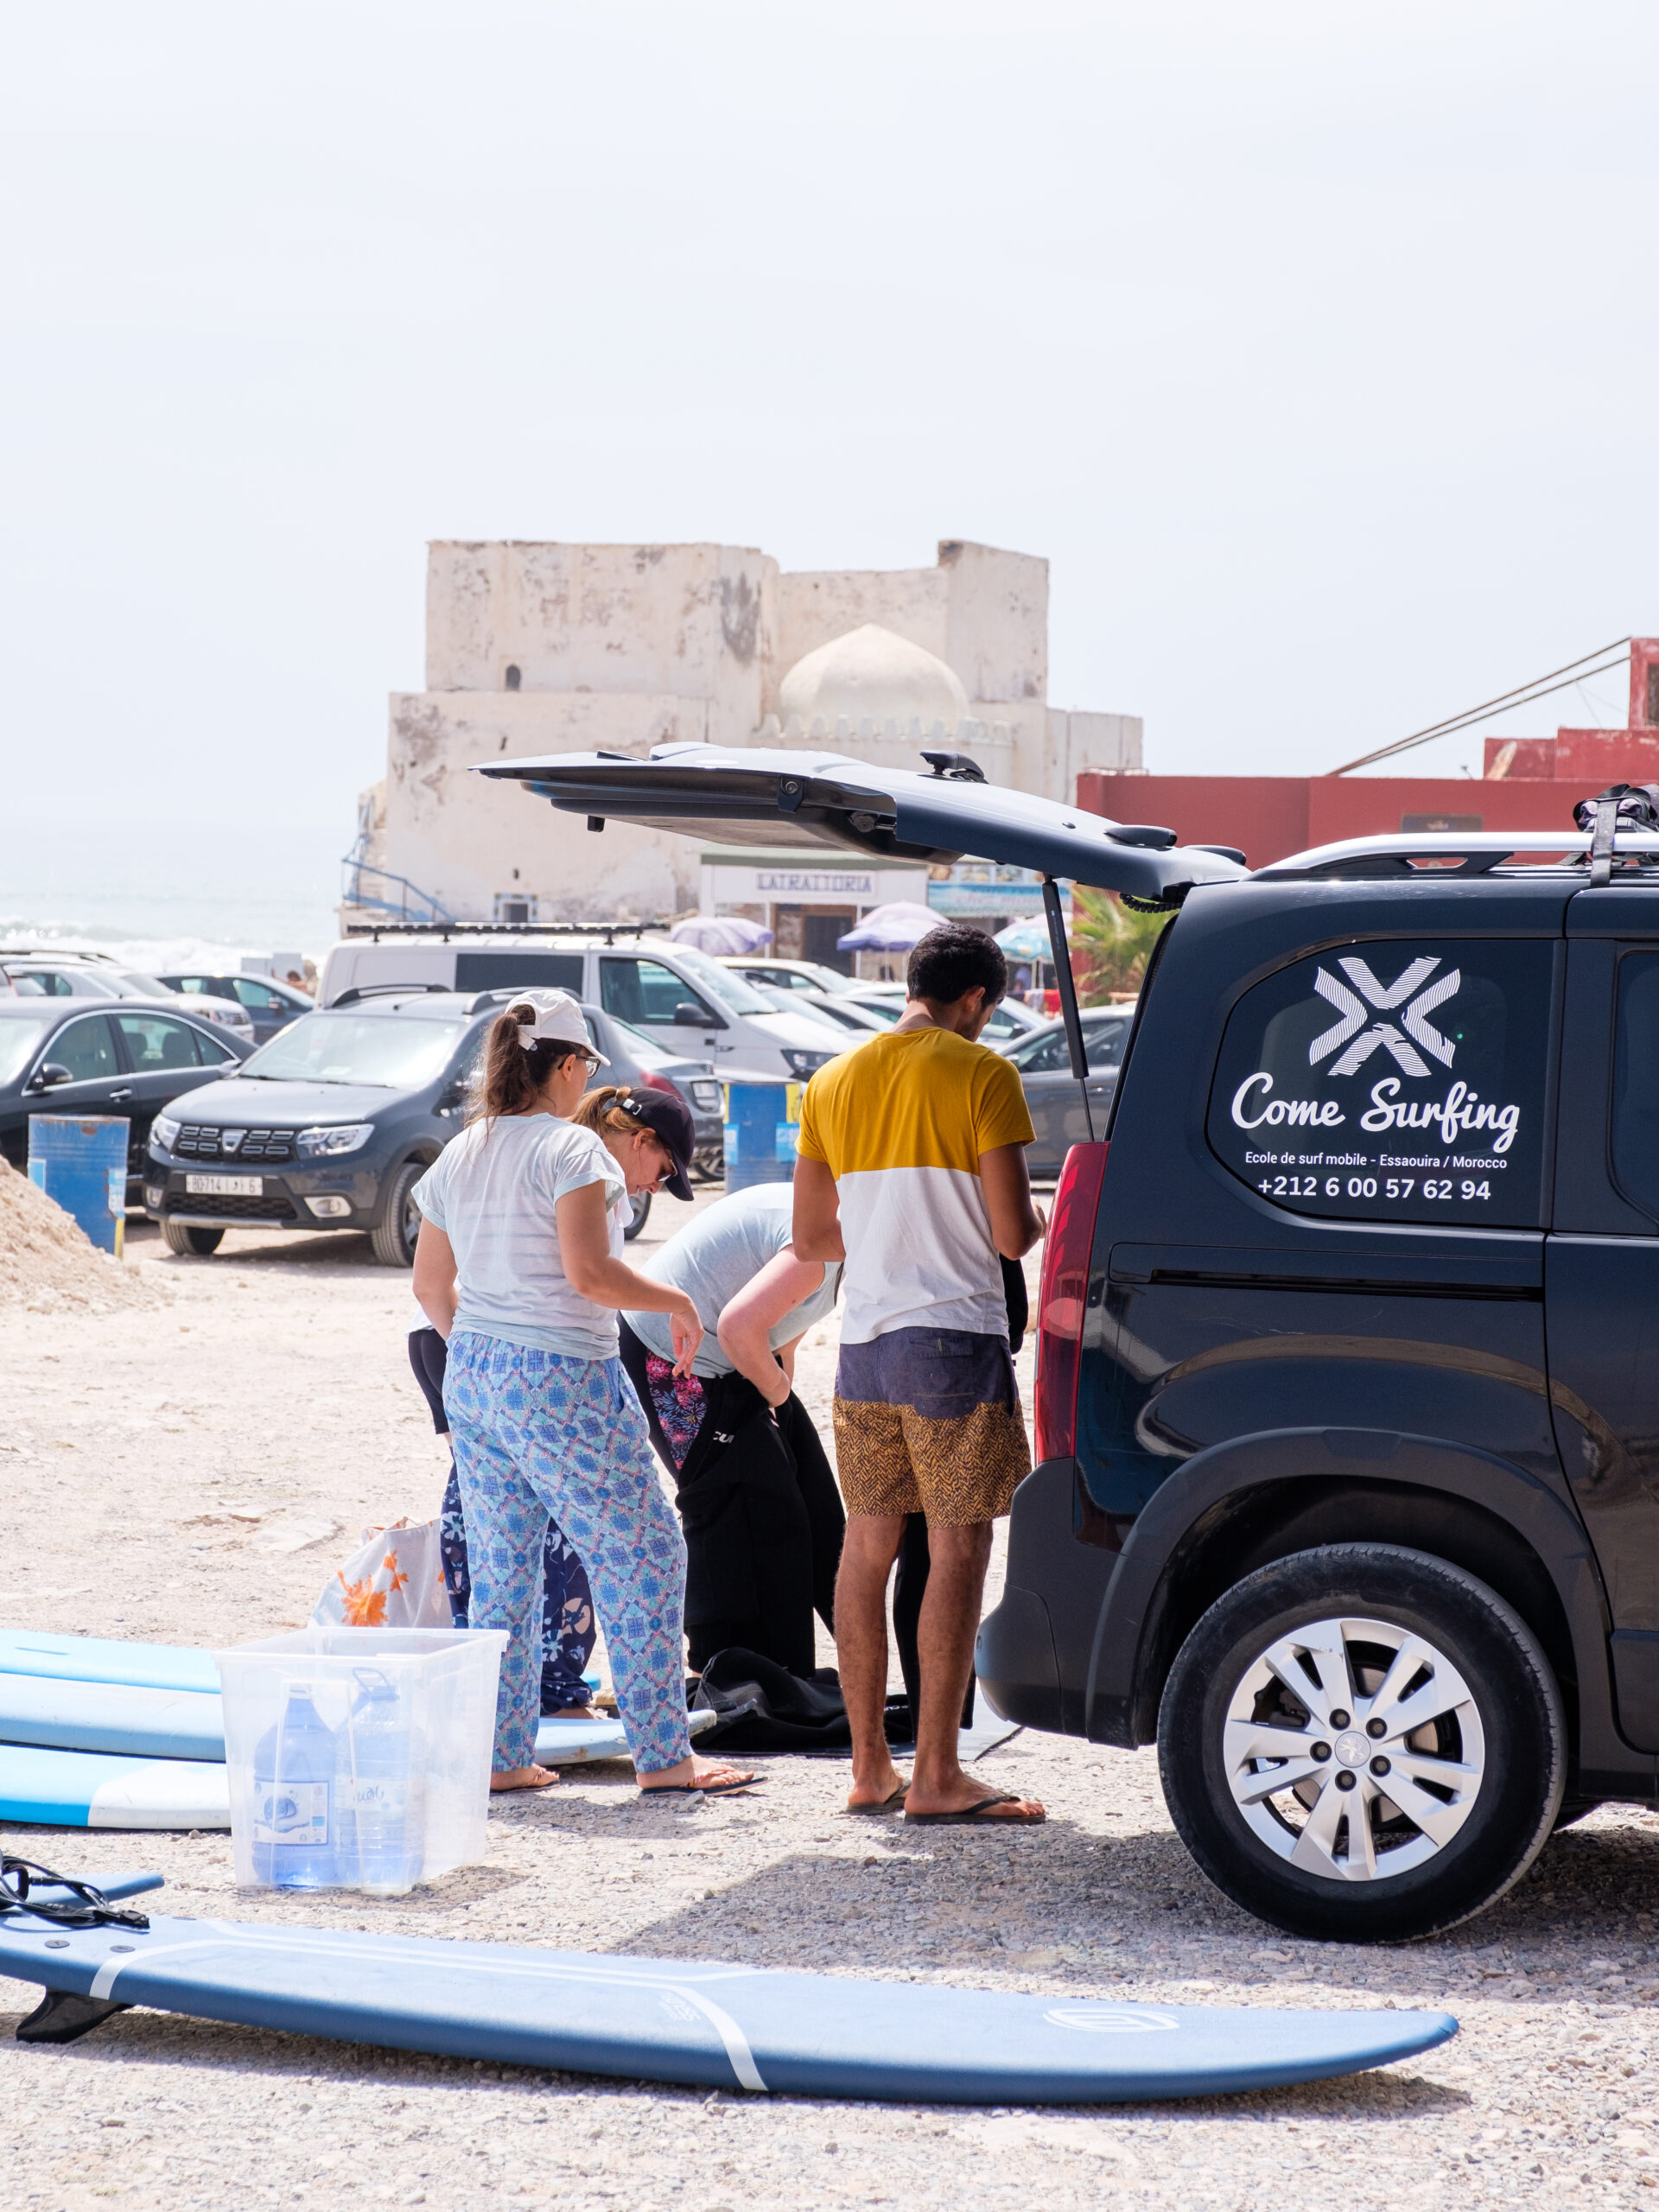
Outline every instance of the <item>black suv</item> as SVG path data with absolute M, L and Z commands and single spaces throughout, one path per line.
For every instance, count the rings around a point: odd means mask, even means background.
M 1293 1932 L 1355 1941 L 1399 1939 L 1447 1927 L 1484 1909 L 1518 1880 L 1553 1830 L 1603 1801 L 1659 1799 L 1659 836 L 1621 833 L 1609 864 L 1572 833 L 1356 840 L 1245 875 L 1227 856 L 978 784 L 957 766 L 928 778 L 810 755 L 681 747 L 627 767 L 599 756 L 501 765 L 561 808 L 669 822 L 721 842 L 781 821 L 798 838 L 944 860 L 954 850 L 1026 865 L 1177 909 L 1144 987 L 1107 1128 L 1071 1152 L 1052 1206 L 1039 1307 L 1036 1468 L 1014 1501 L 1006 1590 L 979 1637 L 979 1677 L 995 1709 L 1029 1726 L 1128 1747 L 1156 1740 L 1170 1811 L 1198 1864 L 1236 1902 Z

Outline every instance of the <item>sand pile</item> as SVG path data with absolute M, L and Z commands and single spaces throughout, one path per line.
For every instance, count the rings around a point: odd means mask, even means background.
M 156 1296 L 135 1269 L 96 1249 L 72 1217 L 21 1173 L 0 1158 L 0 1306 L 20 1306 L 35 1312 L 73 1311 L 99 1312 L 154 1303 Z

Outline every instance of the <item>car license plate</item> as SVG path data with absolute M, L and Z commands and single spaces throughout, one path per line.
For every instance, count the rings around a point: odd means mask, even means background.
M 190 1173 L 186 1176 L 186 1189 L 188 1195 L 257 1198 L 263 1195 L 263 1179 L 257 1176 L 201 1173 Z

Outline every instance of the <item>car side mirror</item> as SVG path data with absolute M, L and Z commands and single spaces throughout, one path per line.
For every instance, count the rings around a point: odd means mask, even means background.
M 41 1091 L 58 1087 L 74 1079 L 71 1071 L 60 1064 L 48 1062 L 42 1065 L 29 1085 L 30 1091 Z
M 448 1114 L 458 1110 L 465 1103 L 467 1094 L 467 1086 L 464 1079 L 456 1079 L 447 1086 L 435 1103 L 434 1110 L 440 1114 Z
M 671 1019 L 674 1026 L 703 1027 L 708 1025 L 709 1018 L 699 1006 L 690 1001 L 682 1001 L 676 1004 Z

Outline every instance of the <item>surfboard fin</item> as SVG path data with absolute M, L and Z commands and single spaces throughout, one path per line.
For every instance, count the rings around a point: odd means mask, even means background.
M 16 2039 L 22 2043 L 62 2044 L 74 2041 L 115 2014 L 130 2008 L 118 2002 L 93 1999 L 59 1990 L 46 1991 L 38 2007 L 16 2027 Z

